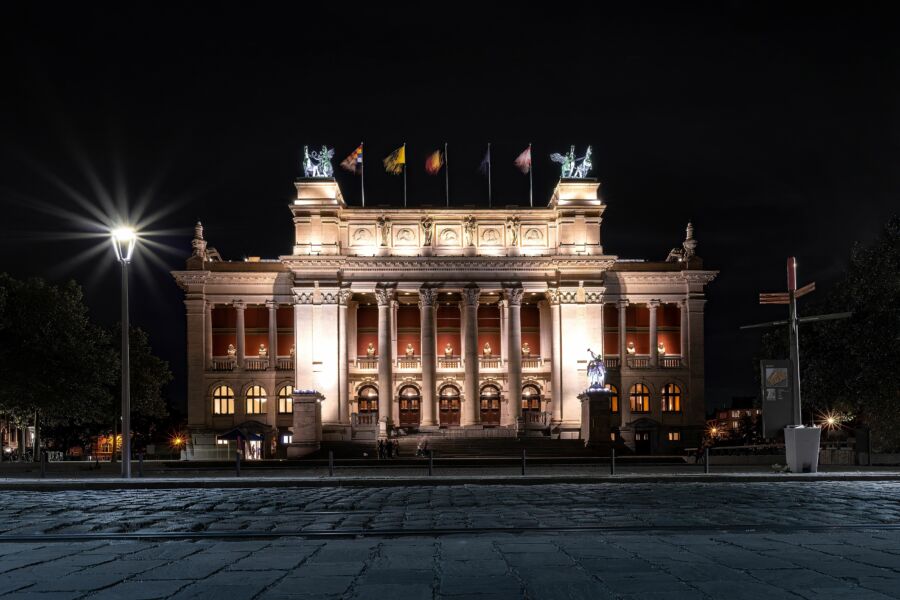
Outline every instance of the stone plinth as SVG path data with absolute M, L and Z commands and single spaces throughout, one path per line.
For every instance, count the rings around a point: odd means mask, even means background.
M 588 389 L 578 396 L 582 406 L 581 427 L 581 438 L 587 447 L 607 447 L 612 446 L 610 420 L 612 391 L 604 389 Z
M 316 391 L 293 391 L 293 426 L 292 443 L 287 446 L 287 458 L 299 458 L 319 450 L 322 436 L 321 402 L 325 399 L 323 395 Z

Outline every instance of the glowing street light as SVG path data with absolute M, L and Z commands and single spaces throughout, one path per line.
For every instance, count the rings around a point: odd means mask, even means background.
M 122 478 L 131 478 L 130 402 L 129 325 L 128 288 L 128 267 L 134 251 L 137 239 L 137 235 L 134 229 L 129 227 L 115 228 L 111 233 L 111 238 L 117 259 L 122 266 L 121 319 L 121 362 L 122 430 Z

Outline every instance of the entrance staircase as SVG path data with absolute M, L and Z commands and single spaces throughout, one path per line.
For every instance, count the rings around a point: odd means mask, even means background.
M 428 449 L 433 451 L 435 458 L 519 458 L 524 448 L 528 457 L 540 458 L 585 457 L 607 455 L 594 449 L 585 448 L 583 441 L 575 439 L 554 439 L 542 437 L 530 437 L 518 439 L 514 437 L 480 438 L 474 437 L 458 438 L 428 435 Z M 376 450 L 375 443 L 371 441 L 323 441 L 318 456 L 327 456 L 329 451 L 333 452 L 336 459 L 373 457 Z M 396 438 L 400 447 L 400 458 L 414 458 L 420 437 L 411 435 Z

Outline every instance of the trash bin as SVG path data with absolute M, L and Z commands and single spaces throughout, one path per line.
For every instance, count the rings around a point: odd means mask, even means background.
M 785 445 L 787 465 L 792 473 L 817 473 L 821 432 L 820 427 L 809 427 L 801 426 L 785 426 Z

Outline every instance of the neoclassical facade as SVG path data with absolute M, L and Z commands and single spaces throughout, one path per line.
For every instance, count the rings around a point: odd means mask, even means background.
M 578 437 L 581 423 L 580 394 L 585 387 L 589 349 L 603 357 L 613 397 L 612 425 L 633 432 L 628 442 L 639 452 L 669 452 L 697 443 L 704 426 L 704 289 L 717 273 L 703 268 L 689 224 L 684 244 L 659 261 L 625 260 L 604 252 L 600 227 L 605 205 L 599 194 L 599 183 L 591 180 L 560 180 L 547 207 L 493 209 L 348 207 L 333 179 L 300 179 L 291 205 L 296 239 L 291 253 L 272 260 L 225 261 L 207 243 L 199 223 L 186 269 L 172 274 L 186 295 L 189 423 L 197 447 L 215 444 L 215 435 L 248 423 L 261 427 L 260 455 L 271 455 L 291 437 L 291 390 L 316 390 L 324 396 L 321 405 L 323 439 L 374 439 L 378 433 L 465 430 L 465 435 L 498 435 L 506 431 L 563 438 Z

